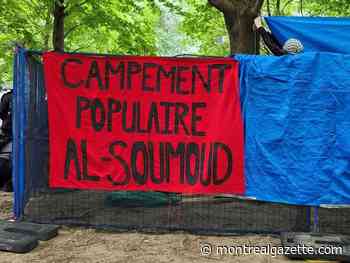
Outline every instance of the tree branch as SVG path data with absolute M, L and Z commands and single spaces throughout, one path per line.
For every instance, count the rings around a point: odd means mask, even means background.
M 279 15 L 281 14 L 280 1 L 281 0 L 277 0 L 276 3 L 276 14 Z
M 80 51 L 80 50 L 89 48 L 92 44 L 92 43 L 88 44 L 87 46 L 83 46 L 75 49 L 72 51 L 70 52 L 74 53 Z
M 233 10 L 233 6 L 232 2 L 229 1 L 231 0 L 208 0 L 208 3 L 216 8 L 220 11 L 224 13 L 224 12 L 228 12 Z
M 245 14 L 250 16 L 253 17 L 260 15 L 261 9 L 263 5 L 264 0 L 250 0 L 246 1 L 242 1 L 240 2 L 238 1 L 237 5 L 240 4 L 239 7 L 239 11 L 241 15 Z M 237 10 L 237 7 L 236 8 Z
M 67 16 L 71 13 L 71 9 L 72 11 L 73 9 L 81 7 L 85 4 L 91 0 L 86 0 L 78 4 L 74 5 L 69 8 L 69 11 L 66 11 L 66 16 Z
M 271 1 L 267 0 L 267 10 L 268 16 L 271 16 L 271 13 L 270 2 Z
M 281 11 L 281 13 L 284 13 L 285 8 L 288 8 L 286 7 L 294 1 L 295 0 L 290 0 L 286 2 Z
M 85 4 L 91 0 L 86 0 L 78 4 L 74 5 L 71 7 L 69 8 L 72 9 L 83 6 Z
M 264 0 L 255 0 L 255 4 L 254 4 L 252 9 L 251 10 L 254 15 L 256 14 L 256 15 L 260 14 L 260 11 L 263 5 Z
M 72 27 L 68 30 L 67 31 L 66 33 L 65 31 L 64 38 L 65 38 L 72 32 L 77 28 L 82 25 L 80 24 L 78 24 Z

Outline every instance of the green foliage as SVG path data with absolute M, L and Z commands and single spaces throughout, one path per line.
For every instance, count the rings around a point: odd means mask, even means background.
M 186 2 L 187 6 L 184 20 L 181 27 L 182 32 L 189 36 L 188 45 L 197 44 L 200 48 L 199 53 L 207 55 L 218 56 L 226 56 L 230 54 L 229 49 L 229 42 L 223 17 L 221 13 L 207 4 L 207 0 L 187 0 Z
M 34 1 L 26 0 L 22 1 L 2 0 L 0 7 L 0 85 L 12 79 L 12 57 L 14 47 L 13 43 L 16 42 L 34 49 L 39 48 L 43 48 L 45 40 L 51 30 L 52 24 L 51 18 L 48 14 L 51 12 L 52 4 L 51 0 Z
M 133 54 L 156 54 L 156 40 L 155 27 L 159 19 L 160 13 L 157 7 L 148 1 L 144 0 L 135 1 L 129 0 L 90 0 L 82 6 L 71 7 L 71 14 L 67 16 L 65 21 L 66 31 L 66 51 L 86 51 L 108 53 Z
M 185 0 L 178 0 L 174 2 L 173 0 L 156 0 L 157 3 L 161 6 L 162 6 L 168 10 L 173 11 L 171 12 L 175 13 L 179 15 L 183 15 L 184 17 L 185 13 L 183 7 L 186 3 L 185 4 Z
M 306 0 L 308 1 L 304 1 L 305 14 L 312 16 L 349 16 L 350 14 L 350 1 L 348 0 Z
M 65 7 L 65 51 L 93 52 L 127 54 L 156 54 L 157 50 L 156 26 L 159 20 L 160 14 L 159 9 L 152 0 L 65 0 Z M 0 9 L 0 84 L 12 79 L 12 71 L 13 43 L 16 42 L 30 49 L 47 50 L 52 48 L 53 16 L 54 0 L 23 0 L 19 1 L 3 0 Z
M 163 56 L 173 56 L 183 54 L 192 54 L 198 52 L 198 43 L 195 43 L 185 35 L 181 32 L 179 27 L 182 22 L 184 17 L 178 9 L 175 9 L 171 6 L 164 4 L 164 0 L 162 1 L 158 1 L 158 5 L 161 11 L 161 16 L 158 24 L 156 29 L 157 35 L 157 54 Z
M 298 15 L 300 6 L 300 0 L 265 0 L 264 3 L 263 9 L 262 11 L 263 15 L 286 16 L 287 15 Z

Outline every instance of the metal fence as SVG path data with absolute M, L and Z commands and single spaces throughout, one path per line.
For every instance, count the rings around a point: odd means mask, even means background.
M 315 230 L 323 232 L 345 234 L 350 234 L 350 208 L 315 208 L 263 202 L 243 199 L 232 196 L 210 196 L 171 194 L 156 192 L 115 192 L 57 189 L 48 188 L 49 153 L 47 100 L 45 91 L 43 67 L 40 54 L 22 49 L 18 49 L 15 57 L 14 110 L 14 153 L 15 213 L 18 218 L 33 222 L 72 225 L 89 226 L 122 230 L 136 230 L 157 232 L 175 230 L 183 230 L 195 233 L 208 234 L 257 233 L 278 233 L 286 231 L 310 231 Z

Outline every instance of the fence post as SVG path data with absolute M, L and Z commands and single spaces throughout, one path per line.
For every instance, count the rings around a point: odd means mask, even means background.
M 316 233 L 320 232 L 319 225 L 319 207 L 314 207 L 313 210 L 313 217 L 312 232 L 316 232 Z
M 12 101 L 13 105 L 12 112 L 13 123 L 12 130 L 13 135 L 12 158 L 12 174 L 14 189 L 14 205 L 13 209 L 16 220 L 20 219 L 23 214 L 24 206 L 25 182 L 25 142 L 24 144 L 25 136 L 26 110 L 25 103 L 25 92 L 27 76 L 26 57 L 26 50 L 17 46 L 14 59 L 14 70 L 13 74 L 14 78 L 13 83 L 13 96 Z

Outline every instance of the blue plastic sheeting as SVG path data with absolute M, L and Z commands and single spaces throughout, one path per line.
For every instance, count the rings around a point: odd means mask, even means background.
M 240 63 L 240 77 L 242 109 L 245 125 L 245 172 L 247 187 L 247 196 L 255 197 L 259 200 L 296 204 L 312 205 L 327 204 L 350 204 L 350 55 L 346 55 L 326 53 L 305 53 L 300 55 L 279 57 L 271 56 L 253 56 L 239 55 L 235 57 Z
M 289 38 L 297 38 L 303 43 L 305 52 L 332 52 L 337 53 L 350 54 L 350 34 L 348 33 L 350 30 L 350 18 L 316 17 L 266 17 L 265 19 L 270 29 L 279 42 L 282 44 Z
M 17 48 L 14 60 L 13 87 L 13 102 L 12 111 L 13 125 L 12 129 L 13 137 L 12 162 L 12 173 L 14 189 L 14 213 L 17 220 L 23 215 L 24 208 L 25 192 L 25 140 L 26 118 L 26 109 L 28 105 L 28 96 L 29 92 L 28 81 L 28 75 L 26 59 L 27 50 L 21 48 Z

